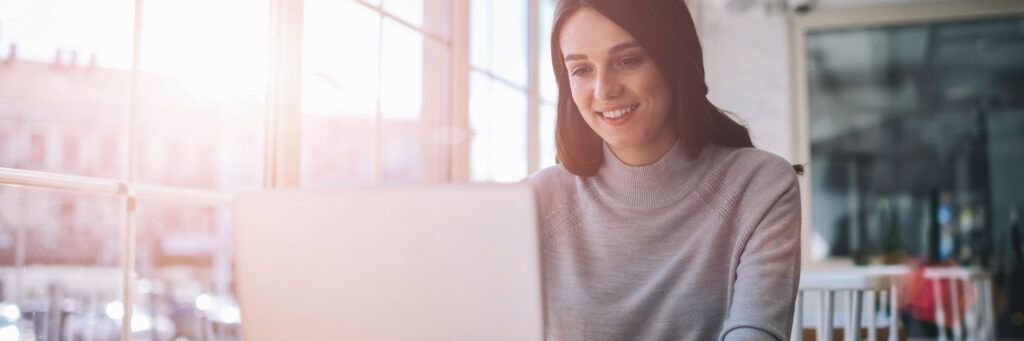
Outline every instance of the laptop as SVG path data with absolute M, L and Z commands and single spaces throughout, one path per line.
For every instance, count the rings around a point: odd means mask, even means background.
M 282 340 L 543 340 L 543 316 L 541 268 L 533 191 L 525 184 L 509 185 L 459 185 L 331 190 L 273 190 L 239 194 L 234 203 L 237 292 L 241 309 L 243 339 L 249 341 Z

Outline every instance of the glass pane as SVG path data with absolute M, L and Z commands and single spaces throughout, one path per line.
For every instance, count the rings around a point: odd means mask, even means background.
M 140 200 L 136 214 L 137 227 L 136 268 L 138 275 L 133 321 L 149 327 L 148 340 L 174 340 L 183 338 L 191 340 L 240 340 L 240 312 L 234 291 L 232 227 L 230 209 L 225 207 L 176 204 Z
M 424 0 L 383 0 L 383 6 L 384 10 L 413 25 L 418 27 L 422 25 L 423 21 L 423 6 Z
M 809 33 L 807 43 L 810 116 L 815 225 L 822 240 L 818 254 L 853 256 L 865 262 L 872 256 L 896 252 L 939 260 L 988 264 L 997 254 L 989 241 L 1009 224 L 1009 212 L 1024 202 L 1024 181 L 1010 174 L 1024 174 L 1022 139 L 1024 131 L 1024 103 L 1021 99 L 1024 64 L 1024 36 L 1019 18 L 960 23 L 943 23 Z
M 470 75 L 470 102 L 469 106 L 470 116 L 469 122 L 470 138 L 470 180 L 485 181 L 492 179 L 493 137 L 490 133 L 492 123 L 490 110 L 492 82 L 490 78 L 479 72 L 473 71 Z
M 379 66 L 379 34 L 380 16 L 372 10 L 351 1 L 321 0 L 308 0 L 304 2 L 303 35 L 303 83 L 302 106 L 305 114 L 365 117 L 373 116 L 376 108 Z M 361 34 L 350 34 L 357 31 Z
M 418 182 L 423 179 L 421 172 L 421 166 L 424 162 L 423 157 L 425 145 L 421 143 L 420 123 L 400 120 L 386 120 L 382 122 L 381 161 L 382 172 L 380 182 L 390 184 Z
M 121 142 L 125 134 L 125 125 L 130 97 L 133 0 L 102 0 L 83 2 L 21 1 L 0 1 L 0 134 L 0 167 L 6 167 L 100 177 L 123 178 L 127 168 L 126 149 Z
M 0 186 L 0 269 L 3 282 L 3 296 L 0 303 L 4 318 L 14 326 L 6 332 L 20 335 L 22 340 L 37 340 L 77 339 L 90 335 L 97 340 L 117 340 L 120 334 L 120 315 L 114 314 L 121 306 L 122 275 L 121 268 L 121 237 L 124 215 L 124 200 L 116 197 L 87 195 L 28 188 Z
M 422 99 L 423 75 L 423 40 L 422 35 L 391 20 L 385 20 L 383 24 L 381 83 L 381 104 L 382 116 L 386 119 L 394 120 L 415 121 L 420 118 Z
M 140 111 L 139 180 L 144 182 L 222 190 L 255 189 L 261 186 L 263 125 L 266 110 L 264 101 L 267 82 L 268 2 L 253 2 L 245 0 L 223 0 L 214 2 L 199 0 L 147 0 L 144 9 L 141 100 Z M 188 25 L 183 25 L 182 18 L 188 18 Z
M 540 158 L 539 162 L 541 169 L 551 166 L 556 165 L 556 155 L 555 136 L 556 118 L 557 114 L 555 105 L 542 103 L 540 113 L 540 123 L 539 127 L 540 145 L 541 150 L 539 154 Z
M 420 126 L 424 124 L 421 118 L 422 112 L 424 40 L 421 34 L 391 20 L 384 20 L 382 41 L 381 104 L 383 124 L 381 131 L 381 181 L 387 183 L 401 183 L 414 182 L 420 178 L 421 159 Z
M 527 25 L 527 1 L 519 1 L 472 0 L 471 4 L 470 23 L 471 30 L 470 34 L 471 64 L 478 68 L 490 71 L 495 75 L 524 88 L 527 80 L 527 40 L 528 36 Z
M 302 185 L 315 187 L 365 183 L 372 181 L 373 162 L 372 158 L 374 134 L 374 117 L 377 111 L 380 64 L 380 15 L 367 7 L 353 1 L 305 0 L 302 105 Z
M 333 187 L 360 184 L 367 184 L 372 181 L 373 161 L 372 156 L 375 125 L 372 118 L 353 118 L 311 115 L 303 117 L 302 146 L 302 187 Z
M 487 70 L 491 70 L 491 56 L 493 48 L 493 42 L 491 38 L 491 17 L 490 17 L 492 2 L 491 0 L 470 0 L 470 61 L 472 66 Z
M 539 36 L 539 69 L 540 95 L 542 100 L 551 102 L 553 103 L 557 101 L 558 92 L 557 83 L 552 66 L 551 53 L 551 33 L 554 13 L 555 0 L 539 0 L 539 21 L 540 25 Z
M 527 1 L 516 1 L 492 0 L 492 4 L 490 16 L 490 39 L 494 42 L 491 46 L 493 50 L 492 55 L 491 70 L 495 75 L 522 87 L 526 87 L 528 59 L 527 49 L 528 35 Z
M 470 147 L 470 173 L 472 181 L 487 181 L 510 182 L 522 180 L 527 174 L 527 133 L 526 110 L 527 98 L 525 93 L 502 83 L 495 81 L 477 72 L 472 72 L 470 88 L 470 124 L 472 141 Z
M 911 262 L 915 264 L 973 266 L 992 273 L 997 303 L 995 320 L 998 339 L 1024 339 L 1024 290 L 1024 245 L 1020 211 L 1024 202 L 1024 85 L 1024 17 L 815 32 L 807 35 L 807 58 L 809 94 L 814 240 L 811 246 L 814 257 L 845 256 L 859 264 Z M 937 334 L 932 323 L 917 322 L 917 312 L 906 322 L 909 338 L 935 338 Z M 919 303 L 916 297 L 932 296 L 911 291 L 905 295 Z

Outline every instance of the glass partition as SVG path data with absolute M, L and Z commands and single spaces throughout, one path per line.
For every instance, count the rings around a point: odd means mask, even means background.
M 858 264 L 969 265 L 983 267 L 993 276 L 997 292 L 995 310 L 999 337 L 1024 337 L 1024 298 L 1019 289 L 1024 283 L 1024 248 L 1019 214 L 1024 201 L 1024 90 L 1024 16 L 1006 16 L 981 20 L 936 22 L 867 28 L 815 30 L 806 33 L 806 66 L 807 70 L 812 209 L 811 256 L 816 260 L 846 256 Z

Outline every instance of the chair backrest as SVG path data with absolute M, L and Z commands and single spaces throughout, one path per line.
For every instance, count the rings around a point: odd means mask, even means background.
M 887 316 L 888 325 L 884 330 L 888 332 L 888 340 L 895 341 L 899 336 L 898 304 L 899 300 L 899 279 L 909 271 L 904 267 L 875 267 L 843 270 L 817 271 L 806 271 L 801 276 L 799 292 L 797 298 L 792 339 L 802 341 L 804 337 L 804 302 L 808 295 L 818 294 L 818 300 L 816 315 L 817 319 L 815 340 L 833 341 L 836 295 L 843 295 L 845 299 L 843 315 L 845 317 L 844 340 L 861 340 L 862 314 L 866 313 L 867 331 L 867 338 L 873 341 L 878 339 L 879 329 L 877 315 L 880 306 Z
M 994 340 L 994 318 L 991 277 L 985 270 L 975 267 L 952 267 L 929 267 L 924 270 L 924 278 L 931 283 L 934 295 L 936 324 L 944 327 L 939 329 L 939 340 L 943 341 L 950 340 L 945 327 L 951 327 L 953 340 Z

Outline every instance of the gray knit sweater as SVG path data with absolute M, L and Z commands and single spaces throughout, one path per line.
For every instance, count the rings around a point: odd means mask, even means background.
M 548 340 L 781 340 L 789 339 L 800 267 L 800 206 L 799 185 L 793 168 L 782 158 L 755 148 L 736 149 L 718 146 L 705 147 L 697 159 L 689 159 L 678 144 L 656 163 L 638 167 L 626 165 L 605 147 L 605 162 L 595 176 L 587 178 L 572 175 L 560 166 L 546 168 L 528 178 L 537 192 L 542 241 Z

